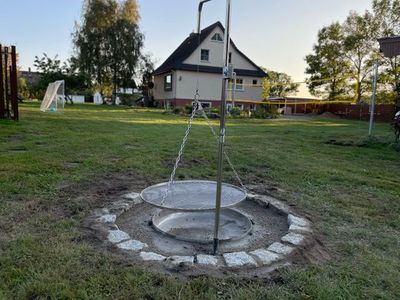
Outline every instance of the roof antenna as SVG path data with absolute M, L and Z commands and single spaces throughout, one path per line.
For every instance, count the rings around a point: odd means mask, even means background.
M 212 0 L 200 0 L 200 2 L 198 8 L 198 19 L 197 30 L 197 34 L 200 34 L 201 32 L 201 18 L 202 10 L 204 3 L 211 1 Z

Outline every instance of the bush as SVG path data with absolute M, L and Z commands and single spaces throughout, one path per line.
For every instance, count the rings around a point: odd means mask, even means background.
M 217 114 L 219 114 L 220 110 L 219 108 L 214 107 L 210 109 L 210 113 Z
M 270 118 L 277 118 L 279 115 L 277 106 L 273 105 L 268 105 L 270 106 L 265 105 L 261 105 L 261 106 L 257 108 L 258 109 L 254 111 L 252 115 L 255 118 L 265 119 Z
M 131 106 L 129 107 L 136 106 L 138 105 L 137 101 L 138 102 L 142 96 L 141 95 L 133 94 L 118 94 L 119 99 L 120 97 L 121 103 L 122 105 Z
M 230 114 L 232 117 L 239 117 L 241 115 L 241 111 L 240 108 L 236 107 L 235 107 L 231 109 Z
M 181 107 L 177 107 L 173 108 L 172 112 L 177 115 L 181 115 L 185 114 L 185 109 Z
M 193 106 L 191 105 L 186 105 L 184 109 L 187 114 L 192 114 L 193 108 Z

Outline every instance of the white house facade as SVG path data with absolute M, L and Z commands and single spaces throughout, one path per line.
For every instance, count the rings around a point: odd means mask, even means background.
M 200 35 L 192 33 L 171 55 L 154 73 L 154 98 L 162 105 L 167 103 L 174 107 L 179 107 L 192 104 L 197 84 L 199 82 L 199 98 L 205 107 L 220 107 L 222 83 L 223 49 L 224 27 L 218 22 L 202 30 Z M 236 76 L 236 85 L 231 84 L 231 89 L 228 93 L 228 99 L 235 98 L 234 104 L 242 109 L 254 109 L 257 102 L 261 102 L 262 98 L 262 81 L 267 75 L 263 70 L 254 63 L 237 48 L 235 44 L 231 42 L 229 62 L 233 65 Z M 231 91 L 235 85 L 234 92 Z

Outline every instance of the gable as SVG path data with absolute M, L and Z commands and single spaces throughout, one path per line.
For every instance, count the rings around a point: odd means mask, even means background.
M 217 22 L 202 30 L 200 35 L 192 33 L 168 58 L 162 65 L 155 70 L 154 75 L 158 75 L 175 70 L 196 70 L 198 63 L 200 66 L 200 72 L 207 72 L 212 69 L 212 73 L 222 73 L 223 57 L 223 42 L 211 40 L 215 33 L 220 34 L 223 38 L 224 34 L 224 28 L 220 22 Z M 268 75 L 239 50 L 233 42 L 231 42 L 232 61 L 237 72 L 238 73 L 245 73 L 257 77 L 264 77 Z M 201 49 L 209 50 L 209 61 L 204 61 L 199 63 L 201 52 Z M 198 47 L 199 43 L 200 38 L 200 47 Z
M 215 34 L 219 34 L 224 39 L 224 32 L 220 27 L 216 27 L 204 40 L 193 52 L 188 58 L 183 61 L 184 64 L 192 64 L 196 65 L 199 64 L 204 66 L 221 67 L 223 64 L 223 59 L 224 43 L 219 41 L 213 41 L 212 38 Z M 232 61 L 234 68 L 248 70 L 257 71 L 257 69 L 242 53 L 237 50 L 232 41 L 231 40 L 230 51 L 232 54 Z M 209 50 L 209 60 L 208 62 L 200 60 L 201 54 L 201 49 Z

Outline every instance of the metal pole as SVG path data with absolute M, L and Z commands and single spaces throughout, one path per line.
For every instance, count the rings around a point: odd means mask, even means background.
M 230 43 L 230 28 L 231 6 L 231 0 L 227 0 L 226 11 L 226 21 L 224 43 L 224 47 L 223 60 L 224 62 L 222 84 L 221 102 L 220 113 L 220 128 L 219 139 L 217 180 L 216 201 L 215 217 L 214 230 L 214 236 L 213 253 L 216 254 L 218 250 L 219 242 L 219 225 L 220 221 L 221 201 L 222 184 L 223 162 L 223 156 L 225 136 L 225 125 L 226 103 L 226 98 L 227 84 L 232 75 L 229 69 L 228 62 Z
M 237 86 L 236 85 L 236 81 L 237 79 L 235 71 L 233 74 L 233 81 L 232 96 L 232 106 L 234 109 L 235 105 L 235 94 Z
M 378 62 L 375 63 L 374 73 L 373 88 L 373 92 L 371 97 L 370 110 L 370 114 L 369 131 L 369 135 L 370 139 L 372 137 L 372 133 L 374 118 L 375 102 L 377 86 L 378 68 Z
M 287 115 L 287 98 L 285 98 L 284 111 L 284 115 Z
M 200 0 L 200 2 L 198 8 L 198 16 L 197 29 L 197 33 L 200 34 L 201 32 L 201 18 L 202 10 L 204 3 L 211 1 L 212 0 Z

